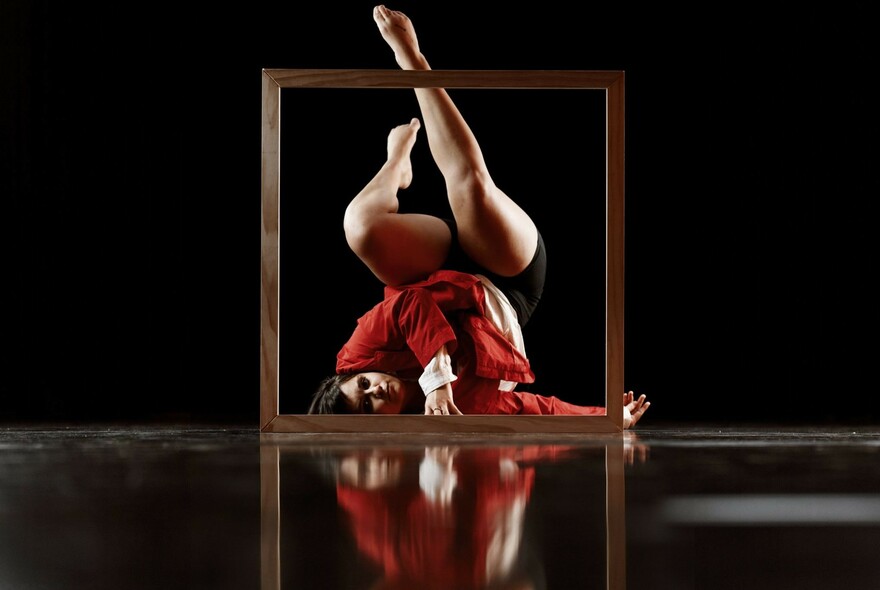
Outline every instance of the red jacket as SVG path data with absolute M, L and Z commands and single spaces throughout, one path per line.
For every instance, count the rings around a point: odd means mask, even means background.
M 419 468 L 409 463 L 414 455 L 408 455 L 399 470 L 404 474 L 395 485 L 376 489 L 360 489 L 339 483 L 337 487 L 338 504 L 345 511 L 359 551 L 382 568 L 384 582 L 370 587 L 432 590 L 436 588 L 462 590 L 483 589 L 490 585 L 489 572 L 498 570 L 486 568 L 490 563 L 490 546 L 500 539 L 511 539 L 522 534 L 522 521 L 515 517 L 529 502 L 535 480 L 535 465 L 566 458 L 569 448 L 553 445 L 529 445 L 522 447 L 474 448 L 460 449 L 450 469 L 456 474 L 456 485 L 448 505 L 430 499 L 419 487 L 418 480 L 412 478 L 410 470 Z M 506 527 L 517 527 L 502 534 Z
M 604 415 L 604 408 L 569 404 L 559 399 L 520 391 L 506 392 L 498 390 L 500 380 L 531 384 L 535 378 L 528 361 L 494 326 L 484 314 L 484 291 L 477 276 L 450 270 L 441 270 L 431 274 L 426 280 L 398 288 L 386 287 L 384 299 L 359 319 L 353 334 L 337 355 L 337 373 L 378 371 L 395 374 L 402 378 L 417 379 L 437 351 L 445 344 L 458 379 L 452 383 L 455 404 L 464 414 L 557 414 Z

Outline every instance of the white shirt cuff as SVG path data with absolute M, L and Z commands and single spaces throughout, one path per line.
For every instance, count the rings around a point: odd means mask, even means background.
M 426 396 L 433 391 L 443 386 L 448 383 L 454 382 L 457 378 L 452 369 L 451 359 L 444 344 L 437 352 L 425 368 L 418 381 L 423 391 Z

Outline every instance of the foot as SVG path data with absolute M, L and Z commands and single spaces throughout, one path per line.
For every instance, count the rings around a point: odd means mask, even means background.
M 392 129 L 388 137 L 387 147 L 388 151 L 388 164 L 396 169 L 400 175 L 399 189 L 405 189 L 410 185 L 413 175 L 410 154 L 417 137 L 417 133 L 421 125 L 419 119 L 413 118 L 409 124 L 400 125 Z
M 374 8 L 373 15 L 375 21 L 382 36 L 394 52 L 395 58 L 399 66 L 404 70 L 429 69 L 428 65 L 424 57 L 420 52 L 414 28 L 409 18 L 401 12 L 387 9 L 384 5 L 379 5 Z

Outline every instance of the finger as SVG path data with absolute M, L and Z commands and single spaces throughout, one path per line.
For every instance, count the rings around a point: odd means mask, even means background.
M 646 395 L 641 395 L 638 399 L 631 401 L 628 405 L 631 411 L 637 411 L 645 405 L 646 401 Z
M 450 414 L 460 415 L 464 415 L 463 414 L 457 407 L 453 402 L 451 405 L 450 403 Z
M 437 415 L 442 415 L 461 414 L 461 413 L 454 404 L 450 403 L 445 405 L 441 404 L 437 404 L 440 410 Z
M 631 412 L 632 416 L 632 425 L 638 422 L 645 412 L 650 405 L 650 402 L 646 402 L 635 411 Z

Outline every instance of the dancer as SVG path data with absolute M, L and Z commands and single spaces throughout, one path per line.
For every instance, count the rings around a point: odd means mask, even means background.
M 517 385 L 535 382 L 521 333 L 540 300 L 546 275 L 546 251 L 542 236 L 528 214 L 493 182 L 474 134 L 444 88 L 415 88 L 421 117 L 391 129 L 387 139 L 387 161 L 346 208 L 343 225 L 349 247 L 385 286 L 385 298 L 359 319 L 356 328 L 337 356 L 336 374 L 323 380 L 313 398 L 309 413 L 424 413 L 430 415 L 469 414 L 540 414 L 605 415 L 605 407 L 573 405 L 558 398 L 517 390 Z M 444 179 L 452 219 L 398 211 L 398 192 L 409 187 L 413 176 L 410 154 L 423 125 L 432 156 Z M 380 4 L 374 8 L 373 19 L 401 69 L 430 70 L 429 62 L 421 52 L 411 19 Z M 624 428 L 632 428 L 651 404 L 631 391 L 624 393 Z

